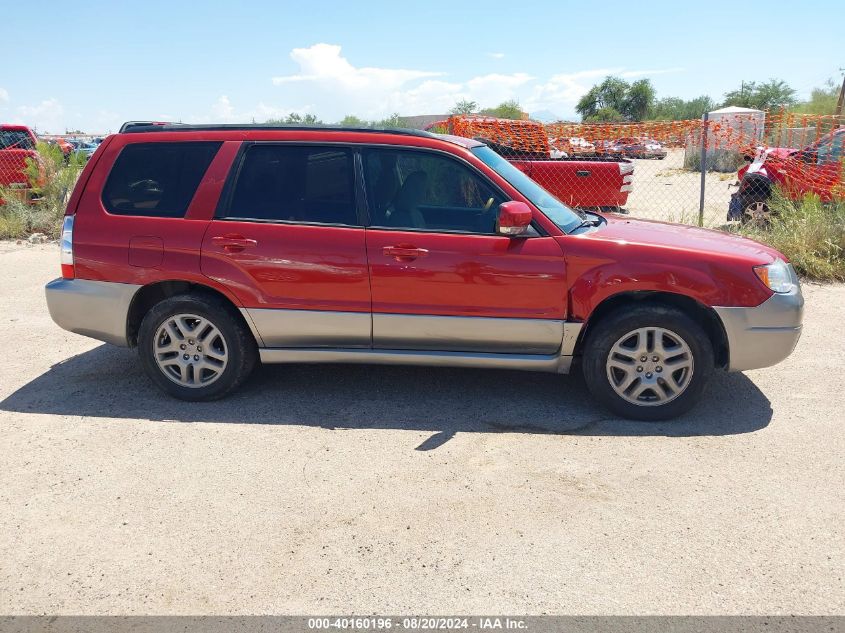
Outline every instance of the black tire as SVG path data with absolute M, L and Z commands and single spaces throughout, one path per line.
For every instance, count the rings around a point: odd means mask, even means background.
M 138 351 L 142 366 L 152 381 L 166 393 L 179 399 L 190 401 L 207 401 L 222 398 L 235 389 L 249 376 L 257 360 L 257 348 L 254 338 L 233 307 L 226 302 L 214 296 L 202 294 L 182 294 L 165 299 L 149 310 L 142 320 L 138 335 Z M 225 367 L 210 384 L 194 387 L 182 386 L 167 376 L 156 360 L 154 352 L 154 343 L 161 327 L 168 318 L 181 314 L 190 314 L 206 319 L 216 327 L 222 337 L 228 357 Z
M 676 417 L 688 411 L 700 398 L 713 372 L 715 364 L 711 341 L 704 329 L 682 311 L 664 304 L 650 303 L 617 310 L 605 318 L 588 331 L 583 354 L 582 370 L 589 390 L 600 403 L 619 416 L 636 420 L 657 421 Z M 680 337 L 689 348 L 692 355 L 692 370 L 686 387 L 675 397 L 662 404 L 636 404 L 620 396 L 612 386 L 607 365 L 612 348 L 625 335 L 637 329 L 655 327 L 666 329 Z

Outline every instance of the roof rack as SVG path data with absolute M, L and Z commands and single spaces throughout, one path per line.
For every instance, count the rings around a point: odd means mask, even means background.
M 264 124 L 192 124 L 134 121 L 123 123 L 120 129 L 120 133 L 178 132 L 201 131 L 243 131 L 260 130 L 323 131 L 333 131 L 392 134 L 432 138 L 438 138 L 434 134 L 422 130 L 403 128 L 370 128 L 335 126 L 307 126 L 291 124 L 268 125 Z

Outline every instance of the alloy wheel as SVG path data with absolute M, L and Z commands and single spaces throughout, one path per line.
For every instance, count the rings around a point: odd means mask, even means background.
M 229 357 L 227 344 L 219 328 L 207 318 L 192 314 L 178 314 L 169 317 L 160 325 L 153 341 L 153 350 L 154 358 L 160 370 L 172 381 L 182 386 L 193 388 L 205 387 L 220 378 L 227 366 Z
M 748 204 L 745 209 L 744 212 L 746 223 L 761 228 L 768 226 L 770 221 L 770 211 L 767 204 L 761 201 L 757 201 Z
M 609 352 L 606 364 L 607 377 L 615 393 L 626 401 L 641 406 L 654 406 L 663 405 L 679 397 L 689 387 L 694 369 L 693 354 L 688 344 L 676 333 L 664 328 L 654 327 L 643 327 L 631 331 L 618 339 Z

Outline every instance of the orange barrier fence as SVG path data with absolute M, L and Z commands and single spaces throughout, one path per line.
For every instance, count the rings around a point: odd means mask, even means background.
M 845 126 L 839 117 L 728 108 L 710 113 L 706 119 L 625 123 L 542 123 L 526 120 L 511 120 L 472 115 L 453 116 L 438 125 L 438 130 L 461 136 L 482 139 L 567 204 L 584 207 L 597 207 L 644 217 L 718 225 L 730 219 L 728 211 L 732 207 L 733 219 L 742 219 L 746 208 L 766 206 L 762 191 L 747 193 L 747 183 L 739 186 L 747 172 L 760 182 L 767 180 L 793 198 L 812 192 L 827 202 L 845 197 L 843 174 Z

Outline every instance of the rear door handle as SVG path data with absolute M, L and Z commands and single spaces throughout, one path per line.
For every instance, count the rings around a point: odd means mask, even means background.
M 580 177 L 588 177 L 592 174 L 590 170 L 578 170 L 577 172 L 576 170 L 576 175 Z
M 383 254 L 386 256 L 392 257 L 398 261 L 410 261 L 427 255 L 429 251 L 426 249 L 409 246 L 385 246 L 382 250 Z
M 211 239 L 212 243 L 222 248 L 224 251 L 229 253 L 240 252 L 249 247 L 253 247 L 257 245 L 257 240 L 249 238 L 236 234 L 229 234 L 222 236 L 216 236 Z

